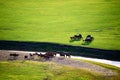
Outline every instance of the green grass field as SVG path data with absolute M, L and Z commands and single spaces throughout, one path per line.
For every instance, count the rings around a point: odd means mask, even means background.
M 120 1 L 118 0 L 0 0 L 0 40 L 24 41 L 29 41 L 46 42 L 50 42 L 64 44 L 72 45 L 76 46 L 80 46 L 96 48 L 111 50 L 120 50 L 120 22 Z M 83 42 L 81 41 L 69 42 L 69 37 L 74 35 L 78 33 L 81 33 L 85 39 L 86 35 L 91 34 L 95 39 L 91 44 L 87 45 L 82 45 Z
M 120 78 L 119 73 L 118 75 L 110 76 L 103 76 L 99 75 L 92 71 L 92 72 L 86 70 L 80 69 L 75 68 L 66 66 L 59 66 L 54 63 L 49 63 L 30 61 L 11 61 L 13 62 L 7 61 L 1 61 L 0 64 L 0 79 L 3 80 L 119 80 Z M 114 69 L 112 69 L 117 71 L 117 68 Z M 110 66 L 109 67 L 110 69 Z

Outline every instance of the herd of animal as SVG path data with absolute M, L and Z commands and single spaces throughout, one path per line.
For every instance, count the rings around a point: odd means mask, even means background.
M 49 60 L 49 59 L 54 57 L 58 54 L 63 57 L 66 58 L 64 57 L 69 58 L 71 57 L 70 53 L 66 52 L 56 53 L 58 52 L 46 52 L 45 54 L 41 53 L 34 52 L 36 53 L 29 53 L 29 55 L 27 55 L 23 56 L 25 60 L 38 60 L 42 59 Z M 13 58 L 10 60 L 17 60 L 17 57 L 21 55 L 16 53 L 11 53 L 9 56 Z
M 24 58 L 24 59 L 35 60 L 39 60 L 40 58 L 47 59 L 45 60 L 52 58 L 56 56 L 56 54 L 59 54 L 61 56 L 70 58 L 71 57 L 70 53 L 66 52 L 62 52 L 56 53 L 58 52 L 46 52 L 45 54 L 39 53 L 35 52 L 37 53 L 29 53 L 29 55 L 25 55 Z M 84 40 L 81 34 L 77 34 L 79 35 L 75 35 L 69 38 L 72 40 L 70 41 L 81 40 L 81 39 L 85 42 L 92 42 L 94 39 L 95 38 L 90 35 L 87 35 L 85 39 Z M 9 55 L 11 56 L 10 57 L 14 58 L 12 59 L 15 60 L 16 60 L 19 55 L 20 54 L 13 53 Z
M 90 35 L 87 35 L 85 39 L 82 38 L 84 37 L 80 34 L 76 35 L 70 37 L 71 41 L 81 40 L 81 39 L 85 42 L 92 42 L 94 39 L 94 37 Z

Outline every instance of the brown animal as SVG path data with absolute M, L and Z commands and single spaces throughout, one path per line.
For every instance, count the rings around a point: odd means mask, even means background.
M 25 54 L 24 59 L 28 59 L 28 56 L 26 55 Z
M 30 58 L 31 59 L 35 60 L 39 60 L 41 58 L 39 57 L 46 59 L 46 60 L 55 56 L 56 56 L 57 53 L 55 52 L 47 52 L 44 54 L 40 53 L 40 54 L 36 52 L 37 53 L 31 54 L 32 53 L 29 54 Z
M 10 53 L 11 60 L 16 60 L 19 55 L 20 54 L 13 53 L 11 55 Z
M 47 55 L 45 54 L 41 54 L 41 52 L 38 56 L 42 57 L 47 60 L 47 59 L 51 58 Z
M 14 54 L 10 54 L 10 56 L 15 56 L 15 57 L 19 56 L 19 54 L 13 53 Z
M 46 52 L 46 54 L 44 55 L 51 57 L 57 56 L 55 55 L 58 53 L 54 52 Z

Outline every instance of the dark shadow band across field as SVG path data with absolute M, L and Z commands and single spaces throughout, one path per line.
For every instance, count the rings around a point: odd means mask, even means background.
M 72 54 L 70 55 L 78 56 L 91 57 L 103 59 L 113 60 L 120 61 L 120 50 L 105 50 L 101 49 L 89 48 L 77 46 L 72 46 L 61 44 L 54 43 L 40 42 L 35 42 L 19 41 L 10 41 L 0 40 L 0 50 L 13 50 L 28 51 L 41 51 L 39 52 L 43 51 L 47 52 L 48 51 L 63 52 L 64 51 L 69 52 Z

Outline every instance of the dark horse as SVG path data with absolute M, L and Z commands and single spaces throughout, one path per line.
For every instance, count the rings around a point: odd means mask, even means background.
M 70 53 L 65 53 L 66 57 L 70 57 L 69 58 L 71 57 Z
M 95 38 L 90 35 L 87 35 L 84 41 L 87 42 L 92 42 L 94 39 Z
M 16 59 L 19 55 L 20 54 L 13 53 L 9 55 L 12 56 L 14 59 L 15 61 Z
M 59 53 L 61 57 L 62 56 L 65 57 L 65 54 L 63 53 Z
M 75 35 L 69 38 L 72 40 L 79 40 L 83 38 L 81 34 L 77 34 L 79 35 Z
M 55 52 L 46 52 L 45 55 L 51 57 L 57 56 L 55 55 L 58 53 Z
M 62 52 L 61 51 L 60 56 L 69 57 L 70 58 L 71 57 L 70 53 L 66 52 Z
M 10 56 L 14 56 L 15 57 L 19 56 L 19 54 L 13 53 L 14 54 L 10 54 Z

